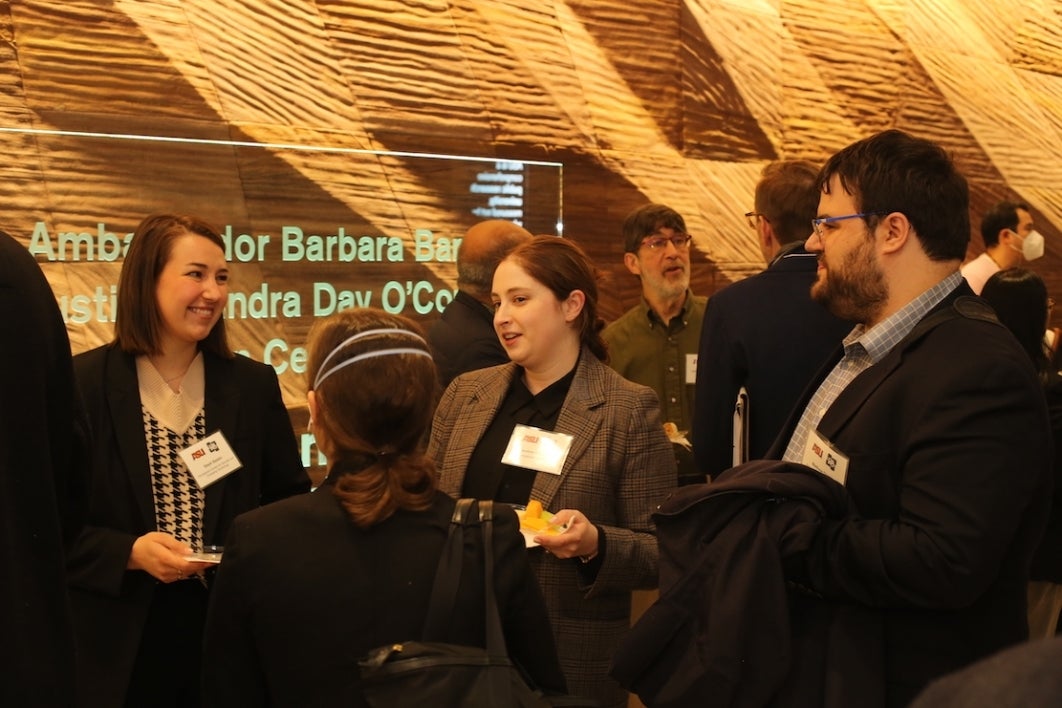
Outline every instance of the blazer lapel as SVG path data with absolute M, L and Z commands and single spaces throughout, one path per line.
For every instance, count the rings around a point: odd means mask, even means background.
M 833 441 L 847 422 L 852 419 L 865 402 L 883 381 L 887 379 L 897 367 L 902 359 L 901 348 L 905 345 L 901 343 L 888 354 L 882 361 L 859 374 L 838 396 L 826 412 L 818 425 L 818 431 L 828 440 Z
M 236 432 L 240 400 L 239 386 L 225 360 L 204 352 L 205 395 L 204 400 L 206 432 L 208 436 L 219 429 L 225 432 L 228 443 L 232 445 L 234 441 L 228 437 Z M 212 538 L 217 528 L 224 494 L 229 479 L 228 475 L 204 489 L 205 499 L 204 522 L 203 532 L 204 538 Z
M 445 475 L 442 490 L 456 498 L 460 496 L 463 477 L 467 472 L 471 456 L 483 435 L 497 413 L 513 379 L 519 369 L 514 363 L 500 368 L 486 370 L 483 378 L 478 380 L 466 404 L 458 412 L 458 420 L 454 423 L 449 440 L 446 444 L 446 468 L 450 470 L 466 471 L 458 475 Z
M 576 373 L 559 415 L 555 431 L 573 436 L 573 441 L 560 475 L 539 472 L 536 476 L 532 489 L 532 496 L 541 500 L 544 508 L 550 509 L 552 501 L 563 480 L 585 453 L 603 423 L 604 415 L 602 406 L 605 402 L 603 379 L 603 364 L 585 348 L 581 354 Z
M 104 370 L 105 390 L 120 458 L 144 522 L 144 528 L 155 529 L 156 522 L 142 406 L 134 357 L 123 353 L 118 348 L 112 348 L 107 353 Z
M 834 440 L 846 423 L 856 414 L 863 404 L 874 392 L 900 365 L 907 351 L 913 347 L 927 334 L 940 324 L 954 318 L 962 316 L 993 320 L 994 316 L 986 303 L 974 297 L 962 297 L 966 288 L 962 287 L 956 289 L 916 324 L 914 328 L 879 362 L 857 376 L 840 394 L 823 417 L 818 427 L 819 431 L 829 440 Z

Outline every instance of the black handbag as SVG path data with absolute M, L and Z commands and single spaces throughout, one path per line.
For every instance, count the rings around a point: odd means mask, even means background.
M 368 653 L 359 663 L 363 695 L 371 708 L 419 708 L 426 705 L 466 708 L 548 708 L 561 705 L 590 706 L 593 702 L 572 699 L 566 696 L 546 696 L 529 686 L 521 672 L 508 657 L 493 585 L 493 506 L 491 501 L 480 501 L 477 506 L 485 560 L 485 578 L 486 648 L 428 641 L 410 641 L 378 648 Z M 435 578 L 425 626 L 425 636 L 437 636 L 452 614 L 461 575 L 464 530 L 475 523 L 470 517 L 474 499 L 462 499 L 457 502 Z

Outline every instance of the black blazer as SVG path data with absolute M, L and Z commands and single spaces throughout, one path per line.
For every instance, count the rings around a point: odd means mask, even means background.
M 762 458 L 773 442 L 807 384 L 853 326 L 829 313 L 825 308 L 811 299 L 809 290 L 816 277 L 817 257 L 800 247 L 784 254 L 764 271 L 723 288 L 709 299 L 705 312 L 698 357 L 695 412 L 690 438 L 698 471 L 713 477 L 732 465 L 732 435 L 734 406 L 740 387 L 745 386 L 749 395 L 749 460 Z
M 1045 523 L 1050 490 L 1051 436 L 1045 400 L 1031 361 L 986 303 L 974 297 L 965 281 L 879 362 L 857 376 L 828 408 L 817 430 L 849 459 L 846 487 L 857 513 L 846 520 L 825 520 L 806 558 L 806 584 L 835 604 L 851 603 L 883 609 L 886 705 L 904 706 L 931 680 L 1027 638 L 1026 595 L 1030 558 Z M 807 400 L 840 356 L 839 350 L 808 390 L 768 457 L 781 457 Z
M 420 638 L 436 568 L 456 502 L 439 491 L 430 509 L 422 512 L 402 511 L 368 530 L 354 526 L 327 484 L 311 494 L 303 495 L 240 516 L 233 524 L 214 586 L 204 642 L 204 701 L 206 706 L 364 706 L 358 690 L 358 659 L 369 650 L 387 644 Z M 510 654 L 541 687 L 563 693 L 564 685 L 545 607 L 511 508 L 496 504 L 494 531 L 495 589 Z M 478 532 L 466 532 L 462 579 L 447 641 L 484 647 L 483 560 Z
M 440 385 L 443 389 L 457 376 L 466 372 L 510 362 L 509 357 L 501 345 L 493 325 L 493 315 L 483 304 L 464 291 L 458 291 L 453 300 L 429 329 L 428 338 L 436 360 L 440 379 Z
M 120 706 L 140 641 L 141 632 L 156 583 L 146 572 L 125 570 L 135 538 L 156 528 L 148 459 L 135 361 L 111 344 L 74 357 L 75 370 L 94 432 L 87 524 L 76 543 L 67 565 L 77 634 L 84 705 Z M 244 466 L 205 489 L 204 544 L 222 544 L 232 520 L 241 512 L 309 489 L 309 479 L 302 465 L 295 437 L 273 368 L 239 355 L 230 360 L 204 353 L 206 432 L 222 431 Z
M 1044 387 L 1047 400 L 1054 442 L 1053 472 L 1054 486 L 1050 514 L 1044 534 L 1033 557 L 1030 573 L 1030 580 L 1062 583 L 1062 376 L 1052 370 Z
M 74 639 L 64 572 L 64 546 L 77 535 L 83 517 L 87 429 L 79 413 L 67 333 L 53 293 L 35 260 L 24 247 L 6 234 L 0 232 L 0 325 L 5 333 L 0 349 L 0 567 L 4 568 L 0 588 L 0 663 L 5 673 L 0 685 L 0 706 L 69 706 L 74 704 Z

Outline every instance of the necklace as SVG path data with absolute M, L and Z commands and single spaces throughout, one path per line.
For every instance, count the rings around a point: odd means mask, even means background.
M 165 375 L 157 362 L 153 359 L 150 359 L 152 365 L 156 371 L 166 384 L 169 384 L 180 379 L 185 376 L 192 363 L 191 361 L 177 374 L 167 378 L 166 373 Z

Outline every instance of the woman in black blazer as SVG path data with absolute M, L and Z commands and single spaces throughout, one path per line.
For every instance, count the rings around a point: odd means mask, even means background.
M 361 706 L 357 660 L 380 645 L 420 639 L 435 572 L 456 502 L 436 489 L 435 468 L 423 452 L 423 438 L 432 416 L 437 389 L 436 369 L 420 331 L 410 320 L 372 309 L 351 309 L 319 322 L 311 333 L 307 377 L 314 383 L 306 396 L 317 443 L 330 462 L 328 478 L 317 491 L 239 516 L 232 526 L 211 599 L 204 646 L 204 696 L 207 706 Z M 499 505 L 494 513 L 495 591 L 510 655 L 544 691 L 565 691 L 542 596 L 532 575 L 514 511 Z M 483 557 L 480 545 L 466 537 L 463 575 L 446 641 L 484 647 Z
M 268 502 L 309 490 L 309 483 L 273 368 L 233 354 L 227 344 L 222 313 L 229 292 L 223 239 L 212 227 L 193 217 L 158 215 L 143 220 L 134 234 L 119 277 L 115 342 L 75 357 L 75 371 L 93 430 L 87 523 L 70 554 L 68 572 L 78 651 L 78 706 L 199 706 L 200 651 L 210 580 L 210 565 L 190 560 L 191 554 L 222 542 L 235 515 Z M 179 453 L 205 455 L 209 447 L 210 456 L 234 453 L 237 460 L 216 466 L 217 478 L 195 477 Z

